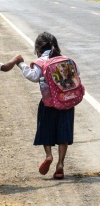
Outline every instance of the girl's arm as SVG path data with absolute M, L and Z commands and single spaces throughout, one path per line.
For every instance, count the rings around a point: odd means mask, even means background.
M 42 75 L 42 71 L 40 67 L 35 65 L 32 67 L 34 68 L 32 68 L 28 66 L 23 62 L 22 62 L 18 64 L 18 67 L 22 70 L 23 74 L 25 77 L 26 78 L 31 81 L 34 82 L 39 82 L 39 80 Z

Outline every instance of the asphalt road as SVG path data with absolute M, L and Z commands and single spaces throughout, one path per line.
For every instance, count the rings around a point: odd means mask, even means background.
M 57 38 L 63 54 L 67 55 L 74 59 L 79 66 L 81 72 L 81 76 L 85 85 L 86 89 L 96 100 L 100 102 L 100 71 L 99 67 L 100 43 L 100 2 L 95 2 L 83 0 L 56 0 L 58 1 L 50 0 L 37 0 L 39 1 L 33 0 L 23 1 L 15 0 L 17 1 L 11 0 L 0 0 L 0 11 L 10 20 L 22 31 L 30 38 L 34 41 L 38 34 L 44 31 L 52 32 Z

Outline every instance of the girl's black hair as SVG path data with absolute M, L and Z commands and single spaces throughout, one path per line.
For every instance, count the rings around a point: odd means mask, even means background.
M 59 47 L 58 44 L 57 40 L 55 36 L 49 33 L 45 32 L 41 33 L 36 39 L 35 44 L 35 54 L 36 52 L 38 56 L 38 54 L 42 54 L 47 50 L 51 50 L 50 55 L 49 53 L 49 58 L 51 58 L 57 56 L 61 56 L 60 52 L 61 52 Z

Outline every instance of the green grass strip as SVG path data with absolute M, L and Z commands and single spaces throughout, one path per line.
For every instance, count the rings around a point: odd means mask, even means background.
M 90 1 L 100 2 L 100 0 L 87 0 Z

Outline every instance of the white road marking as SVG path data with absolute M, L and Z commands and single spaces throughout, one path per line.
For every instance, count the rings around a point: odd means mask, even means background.
M 19 29 L 7 18 L 6 18 L 1 12 L 0 15 L 13 29 L 19 34 L 33 47 L 34 47 L 34 42 L 28 37 Z M 89 104 L 92 105 L 100 114 L 100 103 L 93 98 L 86 90 L 85 92 L 84 98 L 87 102 L 91 103 Z
M 53 2 L 56 4 L 61 4 L 58 2 Z
M 92 12 L 91 13 L 95 15 L 100 15 L 100 13 Z
M 93 98 L 86 90 L 85 92 L 84 99 L 88 102 L 100 113 L 100 103 Z
M 90 12 L 91 14 L 98 15 L 99 17 L 100 13 L 94 12 Z M 77 9 L 77 7 L 71 6 L 73 7 L 69 7 L 72 9 Z
M 78 7 L 73 7 L 75 6 L 69 8 L 75 9 Z
M 1 13 L 0 14 L 0 15 L 12 28 L 26 40 L 30 45 L 34 47 L 34 42 L 28 37 L 19 29 L 7 18 Z

